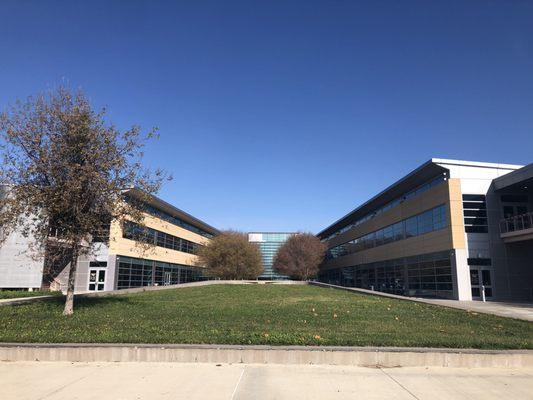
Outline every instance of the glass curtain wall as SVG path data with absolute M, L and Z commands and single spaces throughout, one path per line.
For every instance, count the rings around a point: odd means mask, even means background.
M 184 265 L 160 262 L 158 261 L 119 256 L 117 257 L 118 271 L 118 279 L 117 288 L 121 289 L 148 286 L 160 286 L 200 281 L 205 279 L 202 269 Z
M 445 228 L 447 226 L 446 211 L 445 204 L 434 208 L 389 226 L 383 228 L 329 249 L 326 256 L 329 259 L 337 258 L 348 254 L 352 254 L 363 250 L 376 247 L 397 241 L 406 239 Z
M 350 267 L 339 268 L 321 272 L 318 281 L 343 286 L 355 287 L 402 295 L 420 297 L 453 298 L 452 265 L 451 255 L 449 251 L 441 252 L 390 260 Z

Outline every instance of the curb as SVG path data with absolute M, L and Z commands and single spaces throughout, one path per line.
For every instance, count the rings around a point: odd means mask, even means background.
M 533 350 L 509 350 L 441 349 L 429 348 L 359 347 L 251 346 L 219 345 L 168 345 L 146 344 L 29 344 L 5 343 L 0 345 L 0 361 L 42 361 L 95 362 L 160 362 L 205 363 L 282 364 L 344 365 L 368 367 L 451 367 L 474 368 L 518 368 L 533 367 Z

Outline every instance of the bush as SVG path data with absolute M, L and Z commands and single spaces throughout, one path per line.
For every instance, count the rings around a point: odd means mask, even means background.
M 232 280 L 241 279 L 256 279 L 263 271 L 262 257 L 258 246 L 249 242 L 247 234 L 235 231 L 226 231 L 215 237 L 206 245 L 201 247 L 198 253 L 198 265 L 207 268 L 208 274 L 215 277 Z
M 326 247 L 317 237 L 310 233 L 300 233 L 290 237 L 280 248 L 275 256 L 273 266 L 276 271 L 284 275 L 287 275 L 294 279 L 303 280 L 309 280 L 317 275 L 319 266 L 323 260 L 325 255 Z

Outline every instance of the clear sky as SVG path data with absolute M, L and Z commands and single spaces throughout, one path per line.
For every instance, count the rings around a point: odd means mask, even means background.
M 147 149 L 146 163 L 171 172 L 175 179 L 161 190 L 160 197 L 217 227 L 259 231 L 320 230 L 431 157 L 450 158 L 522 164 L 533 162 L 533 2 L 516 0 L 402 1 L 227 0 L 155 1 L 49 1 L 3 0 L 0 9 L 0 109 L 10 102 L 53 87 L 65 79 L 86 92 L 96 106 L 108 105 L 112 122 L 123 128 L 136 124 L 159 127 L 162 138 Z

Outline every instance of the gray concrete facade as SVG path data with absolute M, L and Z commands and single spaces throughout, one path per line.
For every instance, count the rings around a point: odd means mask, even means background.
M 503 207 L 516 207 L 516 203 L 525 206 L 529 212 L 533 211 L 533 187 L 527 187 L 528 178 L 524 178 L 524 184 L 510 187 L 492 184 L 487 193 L 487 211 L 489 222 L 489 228 L 488 239 L 492 263 L 491 270 L 493 270 L 495 299 L 503 301 L 508 300 L 533 301 L 533 239 L 518 240 L 514 242 L 506 243 L 502 238 L 500 223 L 504 218 Z M 504 201 L 507 195 L 516 196 L 527 196 L 527 202 L 523 203 L 508 202 Z M 517 175 L 523 177 L 522 170 L 516 170 Z M 530 171 L 530 167 L 524 167 Z
M 0 289 L 20 288 L 31 289 L 38 289 L 41 287 L 44 262 L 42 258 L 35 257 L 30 248 L 33 242 L 32 237 L 26 237 L 18 230 L 16 230 L 8 236 L 2 246 L 0 246 Z

